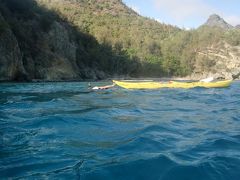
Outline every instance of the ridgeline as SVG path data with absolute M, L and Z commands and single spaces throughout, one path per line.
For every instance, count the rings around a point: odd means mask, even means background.
M 188 76 L 195 79 L 207 76 L 212 75 L 218 78 L 230 78 L 231 76 L 240 72 L 240 63 L 239 59 L 240 51 L 240 29 L 227 24 L 223 19 L 216 15 L 211 16 L 207 23 L 197 29 L 188 31 L 169 25 L 160 23 L 154 20 L 141 16 L 127 6 L 120 0 L 20 0 L 0 0 L 0 81 L 5 81 L 44 80 L 49 81 L 68 80 L 101 79 L 114 76 L 129 77 L 170 77 L 174 76 L 181 77 Z

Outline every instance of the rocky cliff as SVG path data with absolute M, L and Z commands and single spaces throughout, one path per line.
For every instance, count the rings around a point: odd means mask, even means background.
M 100 79 L 106 77 L 106 72 L 105 74 L 96 61 L 93 67 L 91 64 L 95 62 L 87 62 L 86 63 L 85 58 L 94 59 L 96 55 L 91 54 L 92 49 L 101 48 L 95 39 L 95 38 L 76 30 L 71 24 L 59 17 L 56 13 L 39 6 L 36 1 L 30 0 L 16 1 L 18 0 L 4 0 L 0 4 L 0 11 L 2 14 L 0 17 L 0 81 L 23 80 L 41 80 L 52 81 L 67 80 L 96 79 Z M 86 46 L 91 43 L 91 47 Z
M 240 71 L 240 46 L 234 46 L 230 45 L 225 42 L 225 43 L 214 44 L 214 45 L 206 47 L 198 51 L 197 50 L 197 55 L 196 57 L 197 59 L 194 71 L 191 77 L 195 79 L 200 79 L 208 77 L 213 77 L 217 79 L 232 79 L 234 75 L 238 75 Z
M 1 14 L 0 15 L 0 81 L 23 80 L 21 79 L 25 77 L 26 73 L 23 66 L 22 61 L 22 57 L 18 42 L 16 38 L 9 27 L 8 23 L 5 21 Z
M 238 25 L 234 28 L 240 29 L 240 25 Z
M 211 38 L 215 36 L 223 36 L 215 40 L 209 44 L 206 45 L 206 47 L 200 47 L 196 52 L 196 59 L 194 67 L 195 67 L 191 77 L 197 79 L 206 78 L 204 77 L 212 76 L 216 78 L 223 79 L 228 79 L 235 78 L 239 75 L 240 71 L 240 32 L 238 26 L 235 27 L 229 24 L 222 18 L 218 14 L 214 14 L 209 17 L 207 21 L 203 26 L 210 28 L 215 28 L 215 34 L 211 32 Z M 208 29 L 206 30 L 210 32 L 212 30 Z
M 207 21 L 204 25 L 206 26 L 213 27 L 218 27 L 222 28 L 226 30 L 234 28 L 233 27 L 233 26 L 229 24 L 222 18 L 218 15 L 217 14 L 213 14 L 212 16 L 211 14 Z

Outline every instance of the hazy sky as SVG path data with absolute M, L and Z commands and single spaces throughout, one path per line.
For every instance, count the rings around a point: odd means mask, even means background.
M 180 27 L 191 28 L 196 28 L 204 23 L 211 14 L 217 14 L 224 18 L 229 24 L 234 25 L 240 24 L 240 0 L 123 0 L 123 2 L 136 11 L 141 15 L 153 18 L 161 22 L 168 24 L 176 25 Z

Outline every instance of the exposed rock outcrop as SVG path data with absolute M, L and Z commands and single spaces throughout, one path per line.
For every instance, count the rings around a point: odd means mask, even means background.
M 205 47 L 207 48 L 198 51 L 197 54 L 197 59 L 198 64 L 195 65 L 195 69 L 193 74 L 192 77 L 194 79 L 200 79 L 205 78 L 211 76 L 215 78 L 216 79 L 231 79 L 240 73 L 240 47 L 238 46 L 232 46 L 226 43 L 221 43 L 210 47 Z
M 222 18 L 218 15 L 216 14 L 214 14 L 210 16 L 207 21 L 204 25 L 211 27 L 218 27 L 222 28 L 226 30 L 234 28 L 233 27 L 233 26 L 229 24 Z
M 35 70 L 36 78 L 40 79 L 51 80 L 69 80 L 80 79 L 78 71 L 79 71 L 78 67 L 76 63 L 76 45 L 70 41 L 68 29 L 58 22 L 54 21 L 52 24 L 48 33 L 45 33 L 41 39 L 42 43 L 46 45 L 46 47 L 42 48 L 40 53 L 36 57 L 36 61 L 38 62 L 35 66 Z
M 69 23 L 63 19 L 57 14 L 44 8 L 45 7 L 38 6 L 34 0 L 26 0 L 22 2 L 15 0 L 6 0 L 4 4 L 0 2 L 0 12 L 3 12 L 0 16 L 0 81 L 27 80 L 55 81 L 68 80 L 97 79 L 101 79 L 106 77 L 106 74 L 102 71 L 96 61 L 94 65 L 91 61 L 95 57 L 88 52 L 101 47 L 94 38 L 77 30 Z M 35 11 L 30 10 L 35 8 Z M 84 54 L 82 56 L 78 54 Z
M 8 24 L 0 14 L 0 81 L 22 80 L 27 77 L 24 69 L 23 67 L 21 53 L 16 38 L 10 29 Z
M 236 25 L 238 26 L 235 26 L 235 28 L 240 29 L 240 25 Z

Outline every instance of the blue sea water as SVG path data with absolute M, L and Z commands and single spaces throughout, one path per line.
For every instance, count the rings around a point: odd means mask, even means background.
M 134 179 L 138 180 L 142 179 L 153 180 L 157 179 L 166 180 L 239 180 L 240 174 L 240 82 L 235 81 L 230 88 L 214 89 L 195 88 L 191 89 L 130 90 L 115 87 L 111 89 L 98 91 L 91 91 L 87 89 L 87 83 L 82 82 L 52 83 L 12 83 L 0 84 L 0 179 L 100 179 L 104 180 L 111 179 L 119 179 L 123 180 Z M 102 82 L 95 85 L 108 84 L 111 82 Z

